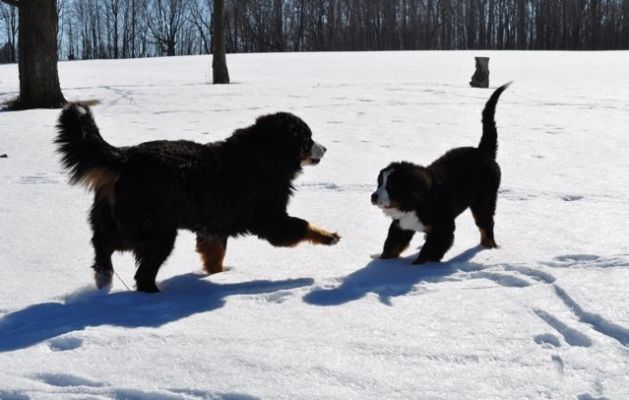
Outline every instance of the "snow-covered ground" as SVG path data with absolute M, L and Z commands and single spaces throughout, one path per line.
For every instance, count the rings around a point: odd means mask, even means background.
M 222 139 L 262 114 L 285 109 L 302 117 L 329 151 L 320 166 L 308 168 L 298 181 L 290 212 L 343 235 L 338 246 L 279 249 L 252 237 L 230 240 L 226 260 L 230 271 L 209 277 L 202 276 L 192 234 L 181 231 L 174 251 L 157 278 L 163 292 L 151 296 L 126 290 L 133 283 L 134 265 L 129 253 L 114 256 L 118 276 L 110 293 L 96 292 L 92 282 L 90 233 L 86 218 L 92 196 L 81 188 L 69 186 L 52 144 L 58 109 L 0 113 L 0 167 L 0 399 L 541 399 L 628 399 L 629 395 L 629 85 L 628 52 L 399 52 L 381 53 L 258 54 L 228 56 L 233 85 L 210 86 L 210 58 L 196 57 L 117 61 L 83 61 L 59 63 L 63 92 L 69 100 L 100 99 L 93 111 L 105 139 L 118 146 L 156 139 L 187 139 L 204 142 Z M 380 252 L 389 220 L 368 201 L 380 169 L 393 159 L 427 163 L 452 147 L 477 144 L 481 134 L 480 113 L 491 91 L 468 88 L 477 55 L 490 55 L 492 87 L 514 79 L 498 103 L 499 156 L 503 177 L 496 219 L 498 250 L 480 251 L 478 232 L 468 211 L 458 218 L 455 243 L 442 264 L 417 267 L 410 264 L 423 239 L 418 235 L 402 260 L 382 261 L 371 258 Z M 0 101 L 17 95 L 17 67 L 0 66 Z

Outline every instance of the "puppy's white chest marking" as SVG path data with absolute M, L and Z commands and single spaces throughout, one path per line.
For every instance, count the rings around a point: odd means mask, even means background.
M 425 232 L 425 227 L 419 219 L 416 213 L 412 211 L 408 212 L 402 211 L 395 209 L 384 209 L 385 214 L 393 219 L 398 221 L 400 228 L 404 230 L 410 230 L 420 232 Z
M 398 220 L 400 227 L 405 230 L 411 230 L 419 232 L 423 232 L 425 229 L 425 227 L 418 218 L 415 212 L 407 212 L 402 218 Z

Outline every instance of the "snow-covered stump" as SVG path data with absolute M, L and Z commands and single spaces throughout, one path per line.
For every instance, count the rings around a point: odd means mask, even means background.
M 469 83 L 471 87 L 484 88 L 489 88 L 489 70 L 488 65 L 489 61 L 489 57 L 475 57 L 476 65 L 476 69 Z

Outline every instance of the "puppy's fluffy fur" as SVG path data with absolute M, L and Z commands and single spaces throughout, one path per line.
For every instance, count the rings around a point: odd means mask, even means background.
M 478 147 L 464 147 L 452 149 L 425 168 L 408 162 L 394 162 L 382 170 L 378 177 L 378 189 L 372 195 L 372 203 L 382 209 L 393 221 L 390 226 L 381 257 L 386 258 L 396 258 L 407 248 L 415 232 L 426 232 L 426 240 L 414 264 L 440 261 L 453 242 L 455 227 L 455 218 L 469 207 L 480 231 L 482 245 L 487 248 L 497 247 L 494 237 L 494 216 L 501 175 L 496 159 L 497 145 L 497 133 L 494 117 L 496 104 L 500 95 L 510 84 L 506 84 L 497 89 L 489 99 L 482 113 L 483 133 Z
M 56 141 L 65 166 L 70 172 L 72 183 L 83 183 L 93 190 L 95 194 L 90 216 L 95 254 L 94 270 L 98 288 L 110 285 L 113 272 L 111 256 L 114 251 L 133 250 L 138 267 L 135 278 L 138 291 L 158 292 L 155 279 L 160 267 L 172 251 L 178 229 L 186 229 L 197 233 L 197 250 L 201 255 L 206 273 L 222 272 L 227 238 L 244 234 L 254 234 L 276 246 L 292 246 L 302 241 L 330 245 L 338 242 L 339 236 L 316 227 L 301 219 L 289 216 L 286 209 L 293 190 L 292 181 L 305 164 L 318 164 L 326 149 L 312 140 L 310 128 L 299 118 L 286 112 L 259 117 L 253 126 L 238 130 L 224 141 L 202 145 L 189 141 L 154 141 L 128 147 L 113 147 L 101 137 L 88 106 L 73 104 L 62 111 L 57 126 L 59 131 Z

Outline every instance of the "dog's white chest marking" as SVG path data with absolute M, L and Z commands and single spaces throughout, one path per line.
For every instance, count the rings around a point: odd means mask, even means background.
M 408 212 L 402 211 L 395 209 L 383 209 L 384 213 L 388 216 L 397 221 L 401 229 L 406 230 L 410 230 L 420 232 L 425 232 L 425 227 L 422 222 L 418 218 L 416 213 L 412 211 Z

